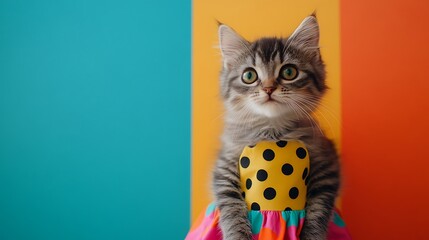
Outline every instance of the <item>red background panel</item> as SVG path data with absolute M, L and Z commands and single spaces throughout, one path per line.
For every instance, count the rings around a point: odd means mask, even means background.
M 360 1 L 341 1 L 341 42 L 342 74 L 342 151 L 344 171 L 343 200 L 343 210 L 347 224 L 354 239 L 428 239 L 427 228 L 429 216 L 429 187 L 429 69 L 429 1 L 414 1 L 360 0 Z

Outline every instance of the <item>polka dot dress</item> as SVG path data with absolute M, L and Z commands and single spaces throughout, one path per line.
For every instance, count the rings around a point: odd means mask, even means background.
M 261 142 L 254 146 L 245 147 L 239 161 L 239 170 L 243 194 L 249 210 L 275 210 L 279 211 L 286 210 L 303 210 L 305 207 L 309 167 L 309 156 L 306 147 L 300 141 L 280 141 L 278 142 Z
M 252 146 L 245 147 L 238 161 L 238 168 L 240 175 L 242 194 L 248 209 L 248 219 L 251 225 L 254 240 L 298 240 L 304 223 L 306 198 L 310 167 L 309 154 L 304 144 L 299 141 L 283 141 L 273 142 L 265 141 Z M 186 240 L 223 240 L 219 224 L 219 209 L 212 203 L 196 221 L 187 235 Z M 333 220 L 329 223 L 328 234 L 328 240 L 350 240 L 351 238 L 340 215 L 335 210 Z

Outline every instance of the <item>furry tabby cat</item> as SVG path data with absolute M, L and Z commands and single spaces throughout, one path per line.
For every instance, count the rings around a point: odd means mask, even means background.
M 326 239 L 328 224 L 330 220 L 340 183 L 338 157 L 333 143 L 322 134 L 311 113 L 315 110 L 327 88 L 325 84 L 325 70 L 319 49 L 319 26 L 315 16 L 308 16 L 289 38 L 262 38 L 250 43 L 226 25 L 219 25 L 219 37 L 223 63 L 223 69 L 221 75 L 221 92 L 226 110 L 224 131 L 222 137 L 222 147 L 217 160 L 213 176 L 213 186 L 216 203 L 220 211 L 220 225 L 224 240 L 242 240 L 253 239 L 247 215 L 248 211 L 241 193 L 238 166 L 239 156 L 244 147 L 265 140 L 284 140 L 293 139 L 302 141 L 307 147 L 309 152 L 311 169 L 309 177 L 305 223 L 300 236 L 302 240 L 317 239 Z

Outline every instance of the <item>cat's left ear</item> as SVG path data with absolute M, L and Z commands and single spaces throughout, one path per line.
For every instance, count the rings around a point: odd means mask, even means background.
M 247 41 L 237 33 L 233 29 L 226 25 L 220 23 L 218 30 L 219 40 L 219 44 L 225 68 L 229 68 L 243 53 L 249 50 L 250 43 Z
M 314 51 L 318 53 L 319 53 L 319 25 L 315 16 L 313 15 L 305 18 L 299 26 L 289 38 L 289 42 L 290 41 L 295 45 L 300 46 L 298 47 L 307 51 Z

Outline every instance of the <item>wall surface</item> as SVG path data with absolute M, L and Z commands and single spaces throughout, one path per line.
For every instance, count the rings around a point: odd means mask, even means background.
M 429 108 L 428 92 L 429 66 L 429 2 L 422 0 L 411 1 L 308 1 L 276 0 L 268 3 L 260 1 L 207 1 L 199 0 L 189 1 L 148 2 L 136 1 L 0 1 L 0 239 L 183 239 L 189 226 L 189 220 L 196 217 L 212 199 L 210 192 L 210 173 L 219 145 L 223 111 L 218 90 L 218 74 L 221 64 L 217 36 L 217 20 L 230 25 L 250 41 L 262 36 L 288 36 L 302 19 L 316 10 L 321 29 L 321 52 L 327 64 L 329 92 L 318 115 L 328 136 L 332 137 L 341 151 L 344 174 L 344 181 L 341 207 L 344 217 L 354 239 L 426 239 L 424 231 L 429 210 L 425 206 L 429 199 L 425 192 L 429 178 L 426 156 L 429 115 L 425 114 Z M 192 44 L 192 120 L 191 113 L 191 39 Z M 192 123 L 192 152 L 191 148 L 191 119 Z M 193 33 L 191 38 L 191 13 Z M 189 162 L 192 154 L 192 170 Z
M 35 239 L 52 240 L 63 239 L 183 239 L 189 227 L 190 123 L 190 1 L 90 1 L 38 1 L 2 0 L 0 4 L 0 240 Z
M 410 1 L 341 1 L 342 110 L 343 128 L 342 133 L 343 159 L 345 174 L 343 205 L 344 215 L 354 239 L 427 239 L 427 218 L 429 210 L 426 206 L 429 201 L 428 189 L 429 175 L 428 155 L 429 117 L 427 113 L 429 109 L 429 45 L 429 2 L 424 0 Z

